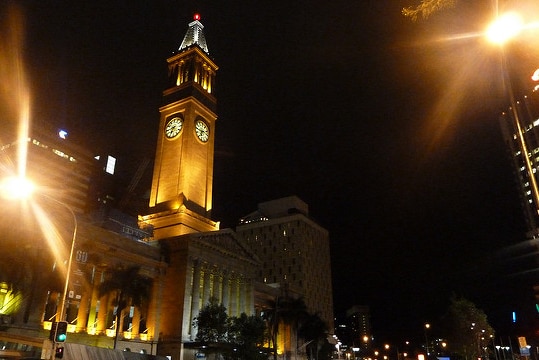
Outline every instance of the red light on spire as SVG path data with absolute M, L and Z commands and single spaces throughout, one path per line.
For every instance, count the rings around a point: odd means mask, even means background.
M 194 20 L 199 21 L 201 17 L 200 18 L 200 14 L 196 13 L 194 15 Z

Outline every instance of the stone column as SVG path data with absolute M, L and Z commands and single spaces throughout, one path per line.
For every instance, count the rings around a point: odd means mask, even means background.
M 158 340 L 160 318 L 161 308 L 161 301 L 164 278 L 164 274 L 162 272 L 160 268 L 152 280 L 151 297 L 146 311 L 145 328 L 139 329 L 138 333 L 147 331 L 146 332 L 149 340 Z M 141 324 L 136 324 L 139 326 Z
M 237 316 L 238 302 L 238 281 L 239 281 L 237 277 L 235 277 L 231 279 L 230 290 L 230 299 L 229 303 L 230 307 L 229 314 L 231 316 Z
M 212 292 L 214 297 L 218 300 L 219 303 L 222 303 L 222 273 L 217 269 L 216 269 L 214 274 L 213 281 L 213 288 Z
M 79 332 L 84 330 L 87 326 L 89 310 L 90 303 L 91 297 L 90 299 L 91 293 L 90 295 L 88 291 L 85 291 L 81 298 L 77 315 L 76 327 L 76 331 Z
M 200 309 L 200 288 L 201 268 L 201 264 L 197 259 L 194 263 L 193 281 L 192 292 L 192 305 L 190 311 L 190 318 L 186 313 L 185 315 L 191 320 L 198 316 Z M 192 324 L 190 320 L 188 325 L 190 330 L 189 333 L 194 336 L 192 328 Z
M 230 283 L 229 274 L 226 270 L 223 273 L 222 288 L 222 292 L 221 290 L 222 296 L 222 302 L 223 306 L 227 309 L 227 313 L 229 309 Z
M 102 274 L 102 271 L 96 270 L 94 275 L 93 282 L 91 285 L 89 299 L 90 303 L 89 304 L 89 312 L 87 321 L 86 326 L 87 332 L 97 334 L 98 332 L 97 325 L 98 319 L 96 316 L 98 313 L 97 305 L 99 300 L 98 295 L 98 288 Z
M 99 299 L 97 310 L 96 332 L 96 334 L 104 334 L 106 329 L 107 308 L 108 306 L 109 301 L 109 297 L 108 296 L 104 296 Z
M 194 337 L 192 333 L 192 321 L 191 317 L 193 304 L 193 287 L 194 281 L 195 267 L 196 261 L 193 261 L 190 256 L 187 261 L 188 261 L 186 268 L 185 288 L 183 301 L 182 322 L 182 339 L 194 341 Z
M 211 272 L 209 266 L 207 266 L 204 271 L 203 289 L 202 306 L 203 307 L 207 305 L 209 301 L 210 297 L 211 285 L 210 277 L 211 279 Z
M 138 335 L 140 331 L 139 326 L 140 326 L 141 314 L 139 309 L 137 308 L 139 307 L 135 307 L 133 316 L 132 321 L 132 327 L 131 331 L 133 335 L 133 336 Z

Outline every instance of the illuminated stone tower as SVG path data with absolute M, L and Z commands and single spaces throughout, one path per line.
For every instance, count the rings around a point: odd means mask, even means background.
M 215 129 L 216 113 L 216 99 L 212 93 L 216 74 L 218 67 L 210 58 L 199 15 L 197 14 L 189 25 L 188 30 L 177 52 L 167 60 L 168 68 L 169 87 L 163 92 L 164 105 L 160 107 L 160 121 L 151 192 L 149 205 L 151 214 L 140 217 L 141 226 L 153 226 L 155 240 L 196 232 L 218 230 L 220 224 L 211 220 Z

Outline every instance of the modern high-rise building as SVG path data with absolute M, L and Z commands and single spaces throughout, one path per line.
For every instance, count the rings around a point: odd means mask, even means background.
M 352 342 L 349 346 L 366 350 L 367 349 L 372 346 L 372 342 L 373 338 L 370 320 L 370 310 L 368 306 L 360 305 L 356 305 L 347 310 L 346 315 L 347 324 L 349 331 L 350 339 Z
M 303 297 L 310 312 L 319 314 L 329 327 L 333 330 L 333 306 L 329 238 L 329 232 L 309 217 L 308 205 L 296 196 L 291 196 L 284 198 L 260 203 L 257 210 L 242 218 L 236 229 L 237 234 L 260 259 L 262 264 L 257 274 L 257 280 L 266 284 L 279 284 L 283 290 L 289 289 Z
M 512 106 L 500 116 L 500 123 L 504 140 L 508 148 L 513 167 L 517 185 L 519 190 L 523 212 L 527 227 L 529 237 L 535 237 L 539 236 L 539 209 L 537 184 L 539 179 L 539 91 L 532 91 L 527 95 L 518 100 L 516 100 Z M 529 175 L 533 173 L 533 178 Z

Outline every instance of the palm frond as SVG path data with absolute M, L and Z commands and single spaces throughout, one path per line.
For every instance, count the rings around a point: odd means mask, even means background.
M 424 19 L 428 18 L 432 14 L 445 8 L 454 7 L 457 0 L 421 0 L 420 5 L 414 6 L 406 7 L 402 9 L 402 14 L 406 17 L 412 18 L 412 21 L 416 21 L 420 16 Z

